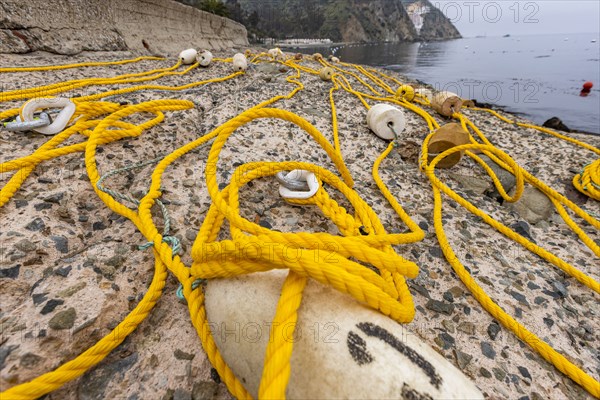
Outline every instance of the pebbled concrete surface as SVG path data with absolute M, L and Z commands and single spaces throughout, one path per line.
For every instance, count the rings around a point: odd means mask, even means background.
M 83 154 L 74 154 L 41 164 L 13 199 L 0 210 L 0 389 L 37 377 L 79 354 L 115 326 L 143 295 L 152 277 L 153 259 L 151 252 L 137 250 L 144 240 L 131 223 L 108 210 L 93 192 L 86 175 Z M 381 176 L 405 209 L 428 234 L 422 243 L 398 246 L 399 253 L 421 266 L 419 277 L 408 282 L 418 311 L 409 329 L 472 378 L 488 398 L 543 399 L 588 399 L 589 395 L 496 323 L 460 283 L 443 257 L 433 229 L 431 187 L 416 165 L 420 143 L 429 130 L 419 117 L 406 112 L 408 122 L 401 145 L 382 165 Z M 597 360 L 600 341 L 599 301 L 596 294 L 496 232 L 453 202 L 445 201 L 444 218 L 447 235 L 460 259 L 473 273 L 476 279 L 506 310 L 596 378 L 600 376 Z M 135 333 L 96 368 L 47 397 L 51 399 L 150 398 L 173 399 L 229 398 L 228 392 L 212 371 L 189 319 L 187 307 L 176 299 L 177 282 L 171 275 L 157 307 Z M 277 66 L 261 65 L 236 79 L 182 93 L 148 92 L 125 95 L 110 100 L 137 102 L 162 98 L 190 99 L 198 105 L 194 110 L 167 114 L 166 121 L 139 137 L 104 146 L 97 158 L 102 172 L 161 156 L 206 133 L 255 104 L 293 89 Z M 555 138 L 500 122 L 486 114 L 465 110 L 490 139 L 538 177 L 594 214 L 600 215 L 600 204 L 575 193 L 569 179 L 595 155 Z M 598 261 L 555 213 L 535 224 L 513 208 L 498 203 L 488 176 L 467 159 L 453 169 L 439 172 L 439 177 L 493 217 L 518 230 L 598 280 Z M 254 160 L 303 160 L 334 168 L 324 152 L 316 149 L 311 139 L 289 124 L 264 119 L 239 130 L 226 145 L 219 170 L 220 182 L 226 182 L 238 164 Z M 379 192 L 370 175 L 371 164 L 387 145 L 367 129 L 362 104 L 350 94 L 336 93 L 342 152 L 356 182 L 356 191 L 374 207 L 388 231 L 400 232 L 405 229 Z M 172 214 L 173 233 L 183 241 L 183 259 L 189 266 L 191 245 L 210 203 L 203 176 L 208 147 L 180 159 L 164 176 L 164 197 Z M 337 231 L 316 209 L 289 206 L 278 195 L 274 182 L 264 179 L 241 193 L 243 216 L 282 231 Z M 2 76 L 2 91 L 85 77 L 113 76 L 173 65 L 174 59 L 119 66 Z M 314 76 L 302 75 L 306 89 L 293 98 L 276 104 L 309 120 L 332 142 L 328 93 L 330 85 Z M 115 52 L 64 57 L 39 53 L 25 56 L 3 56 L 0 66 L 24 66 L 132 58 L 138 54 Z M 0 128 L 0 162 L 27 155 L 47 140 L 43 135 L 10 133 Z M 109 180 L 110 188 L 139 195 L 146 189 L 152 166 Z M 181 77 L 166 77 L 157 83 L 176 85 L 228 74 L 230 65 L 216 64 Z M 572 134 L 578 138 L 600 147 L 600 137 Z M 109 87 L 92 87 L 69 95 L 103 92 Z M 598 243 L 600 234 L 588 225 L 585 229 Z M 14 107 L 19 103 L 1 103 L 2 110 Z M 5 184 L 11 174 L 2 174 L 0 184 Z

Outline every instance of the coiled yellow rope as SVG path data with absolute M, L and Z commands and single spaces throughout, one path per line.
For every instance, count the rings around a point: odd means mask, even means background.
M 506 201 L 517 202 L 522 195 L 525 181 L 533 185 L 548 196 L 565 222 L 596 255 L 600 258 L 600 248 L 567 213 L 565 206 L 597 229 L 600 229 L 600 222 L 581 209 L 576 205 L 520 167 L 510 156 L 494 146 L 476 126 L 464 116 L 458 113 L 453 116 L 460 121 L 466 132 L 472 129 L 484 144 L 480 144 L 470 135 L 473 144 L 455 147 L 437 156 L 432 162 L 428 163 L 428 145 L 435 128 L 439 127 L 431 115 L 420 108 L 406 101 L 396 101 L 390 98 L 383 98 L 355 91 L 348 82 L 344 89 L 355 95 L 366 105 L 364 98 L 391 102 L 409 109 L 424 118 L 432 132 L 423 142 L 420 165 L 431 182 L 434 194 L 434 223 L 438 240 L 446 258 L 465 285 L 485 309 L 508 329 L 561 371 L 583 387 L 595 397 L 600 397 L 600 383 L 571 362 L 515 320 L 497 305 L 473 279 L 458 259 L 445 235 L 442 220 L 442 192 L 506 236 L 559 268 L 595 292 L 600 294 L 600 284 L 589 276 L 500 223 L 461 197 L 440 181 L 434 174 L 435 166 L 443 159 L 458 151 L 467 150 L 467 155 L 474 159 L 491 177 L 498 191 Z M 506 192 L 492 169 L 478 156 L 470 150 L 480 150 L 506 170 L 514 174 L 517 182 L 515 194 L 511 197 Z M 588 144 L 535 125 L 518 123 L 518 125 L 544 132 L 599 154 L 600 150 Z M 585 182 L 586 188 L 596 189 L 593 185 L 593 179 L 598 179 L 600 162 L 591 164 L 581 175 L 576 176 L 577 182 Z M 389 93 L 393 92 L 380 83 L 380 79 L 371 74 L 364 74 Z M 492 110 L 484 109 L 475 109 L 488 112 L 508 123 L 515 123 Z M 335 68 L 341 73 L 353 74 L 339 68 Z M 587 189 L 588 196 L 595 192 Z M 428 100 L 421 103 L 427 106 Z M 383 78 L 390 78 L 382 73 Z M 369 87 L 367 83 L 361 82 L 365 86 Z M 330 64 L 321 61 L 325 66 Z
M 586 166 L 581 173 L 576 175 L 573 180 L 573 184 L 577 190 L 586 195 L 596 200 L 600 201 L 600 159 L 599 159 Z
M 400 322 L 409 322 L 414 316 L 414 305 L 404 277 L 415 278 L 419 267 L 395 253 L 391 245 L 422 240 L 424 233 L 406 213 L 379 176 L 379 166 L 394 150 L 394 142 L 374 162 L 372 178 L 410 232 L 399 234 L 387 233 L 375 213 L 352 189 L 352 179 L 341 153 L 334 96 L 340 88 L 354 95 L 369 109 L 367 100 L 386 101 L 399 105 L 422 116 L 431 132 L 439 127 L 434 118 L 418 105 L 428 105 L 428 100 L 417 97 L 415 104 L 394 97 L 396 92 L 385 80 L 400 86 L 398 80 L 373 70 L 351 64 L 339 64 L 356 69 L 358 74 L 320 60 L 320 64 L 337 69 L 329 94 L 332 116 L 334 144 L 330 144 L 314 126 L 295 114 L 283 110 L 264 108 L 280 100 L 290 98 L 305 87 L 300 81 L 301 72 L 318 75 L 318 71 L 291 59 L 277 61 L 264 53 L 252 57 L 252 62 L 276 62 L 294 69 L 296 73 L 285 78 L 296 87 L 290 93 L 269 99 L 246 111 L 204 136 L 176 150 L 163 159 L 154 170 L 149 190 L 136 210 L 130 209 L 98 188 L 99 175 L 95 158 L 96 146 L 139 134 L 164 120 L 164 112 L 193 108 L 193 103 L 179 100 L 158 100 L 130 106 L 94 101 L 109 96 L 141 90 L 178 90 L 234 78 L 242 73 L 176 87 L 153 85 L 142 85 L 73 99 L 77 104 L 77 113 L 70 127 L 50 140 L 29 156 L 0 164 L 0 173 L 18 171 L 0 191 L 0 207 L 9 200 L 39 163 L 69 153 L 84 151 L 89 179 L 97 195 L 113 211 L 131 220 L 153 247 L 155 258 L 155 274 L 147 293 L 138 305 L 113 332 L 75 359 L 53 371 L 1 393 L 2 399 L 27 399 L 39 397 L 74 379 L 99 362 L 127 336 L 145 318 L 161 295 L 168 269 L 182 283 L 192 322 L 202 342 L 209 359 L 232 394 L 238 398 L 251 398 L 249 394 L 224 361 L 212 336 L 204 307 L 204 294 L 201 287 L 194 289 L 193 283 L 198 279 L 210 279 L 283 268 L 289 269 L 277 308 L 273 330 L 295 320 L 308 277 L 333 286 Z M 206 166 L 217 166 L 221 152 L 229 136 L 242 126 L 260 118 L 272 118 L 291 122 L 309 134 L 330 157 L 342 178 L 319 166 L 298 162 L 254 162 L 240 166 L 232 183 L 220 190 L 213 169 L 205 174 L 212 203 L 192 249 L 193 264 L 188 268 L 163 240 L 152 219 L 151 209 L 160 196 L 162 174 L 175 161 L 199 146 L 214 140 Z M 472 130 L 484 144 L 478 142 L 471 136 L 472 144 L 454 148 L 439 155 L 429 164 L 427 158 L 430 135 L 424 140 L 421 167 L 431 182 L 435 199 L 434 222 L 437 236 L 447 259 L 461 279 L 486 310 L 549 361 L 596 397 L 600 396 L 599 384 L 503 311 L 477 284 L 458 260 L 446 238 L 442 222 L 442 192 L 499 231 L 563 270 L 597 293 L 600 288 L 595 280 L 496 221 L 448 188 L 435 175 L 435 165 L 454 152 L 463 150 L 489 174 L 501 195 L 508 201 L 518 201 L 526 181 L 547 194 L 565 221 L 594 253 L 600 256 L 600 249 L 567 214 L 566 208 L 600 230 L 600 222 L 522 169 L 505 153 L 494 146 L 472 122 L 460 114 L 454 114 L 466 131 Z M 320 181 L 336 189 L 349 201 L 355 211 L 351 214 L 337 204 L 322 187 L 312 199 L 292 202 L 299 205 L 315 205 L 336 224 L 343 236 L 320 233 L 285 233 L 268 230 L 241 217 L 239 209 L 239 190 L 254 179 L 267 178 L 279 171 L 304 169 L 315 173 Z M 277 339 L 268 345 L 259 393 L 259 398 L 283 398 L 290 375 L 289 361 L 293 350 L 292 343 L 280 341 L 284 336 L 275 333 L 270 336 Z M 107 79 L 76 80 L 66 85 L 58 84 L 29 89 L 21 94 L 8 92 L 9 99 L 24 99 L 36 96 L 47 90 L 62 93 L 78 85 L 89 86 L 139 82 L 191 71 L 194 65 L 181 72 L 172 73 L 178 66 L 165 69 Z M 260 248 L 265 242 L 282 244 L 303 250 L 300 262 L 290 263 L 279 253 L 233 261 L 226 258 L 228 252 L 240 244 L 254 244 Z M 514 196 L 508 196 L 492 170 L 475 154 L 475 150 L 481 151 L 516 176 L 517 188 Z M 324 242 L 337 244 L 336 262 L 315 263 L 314 252 Z M 124 122 L 124 117 L 148 111 L 155 117 L 139 126 Z M 596 183 L 598 165 L 594 163 L 577 181 Z M 78 133 L 88 137 L 84 143 L 59 147 L 67 138 Z M 226 220 L 230 225 L 231 239 L 215 241 Z M 594 147 L 548 130 L 550 134 L 596 152 Z M 378 275 L 349 258 L 373 265 L 381 271 Z M 353 88 L 350 79 L 354 79 L 371 92 L 365 93 Z M 0 113 L 0 119 L 18 115 L 18 109 Z M 92 62 L 72 66 L 91 66 Z

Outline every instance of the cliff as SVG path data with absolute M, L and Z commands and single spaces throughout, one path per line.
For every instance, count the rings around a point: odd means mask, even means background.
M 53 0 L 39 1 L 3 0 L 0 4 L 0 53 L 26 53 L 39 50 L 60 54 L 76 54 L 82 51 L 96 51 L 147 50 L 166 55 L 176 55 L 183 48 L 194 46 L 200 48 L 220 49 L 247 45 L 247 33 L 244 26 L 236 22 L 169 0 Z
M 336 0 L 326 5 L 325 10 L 326 19 L 320 31 L 321 36 L 336 41 L 351 42 L 396 41 L 414 40 L 417 35 L 416 31 L 405 9 L 399 1 L 388 1 L 384 0 L 374 1 L 356 0 L 352 1 L 342 0 Z
M 229 0 L 225 2 L 232 17 L 243 23 L 249 31 L 260 37 L 289 38 L 320 38 L 346 42 L 403 41 L 454 39 L 460 37 L 460 33 L 444 15 L 427 0 L 301 0 Z M 199 3 L 195 0 L 180 0 L 190 2 Z
M 405 6 L 412 20 L 417 22 L 415 26 L 421 40 L 440 40 L 461 38 L 460 32 L 444 14 L 427 0 L 419 0 L 415 1 L 405 1 Z

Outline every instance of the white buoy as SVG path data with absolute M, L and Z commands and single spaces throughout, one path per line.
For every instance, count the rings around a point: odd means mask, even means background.
M 431 102 L 433 96 L 432 91 L 426 88 L 417 88 L 419 89 L 415 89 L 415 94 L 418 94 L 426 98 Z
M 197 54 L 198 54 L 196 50 L 192 48 L 184 50 L 179 54 L 179 58 L 183 64 L 187 65 L 191 64 L 195 62 L 197 58 Z
M 197 59 L 198 63 L 202 66 L 205 67 L 209 66 L 212 61 L 213 57 L 213 55 L 210 51 L 206 50 L 205 49 L 202 53 L 198 54 Z
M 246 57 L 242 54 L 238 53 L 233 56 L 233 67 L 235 71 L 244 71 L 247 69 L 248 65 Z
M 339 63 L 340 61 L 340 59 L 339 58 L 334 56 L 333 58 L 332 56 L 330 61 L 334 63 Z
M 395 134 L 400 134 L 405 129 L 406 121 L 403 111 L 398 108 L 388 104 L 378 104 L 372 107 L 371 107 L 367 114 L 367 125 L 376 135 L 385 140 L 391 140 L 395 138 Z
M 284 339 L 294 342 L 291 360 L 291 374 L 285 396 L 290 399 L 355 399 L 483 399 L 481 392 L 460 370 L 422 341 L 411 330 L 411 324 L 402 325 L 346 295 L 309 279 L 298 314 L 297 325 L 291 324 L 283 330 Z M 270 328 L 287 271 L 277 270 L 228 279 L 208 280 L 205 301 L 208 320 L 217 345 L 224 359 L 253 398 L 257 398 L 267 345 L 270 340 Z M 298 253 L 295 248 L 288 253 L 291 258 Z
M 280 48 L 273 48 L 268 51 L 268 54 L 275 59 L 279 59 L 283 57 L 283 53 Z

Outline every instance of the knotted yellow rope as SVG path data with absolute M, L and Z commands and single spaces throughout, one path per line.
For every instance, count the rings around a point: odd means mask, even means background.
M 596 200 L 600 201 L 600 159 L 599 159 L 586 166 L 581 173 L 576 175 L 573 180 L 573 184 L 577 190 L 586 195 Z
M 177 100 L 158 100 L 130 106 L 94 101 L 104 97 L 141 90 L 178 90 L 234 78 L 242 73 L 181 86 L 142 85 L 74 99 L 78 109 L 71 126 L 28 156 L 0 164 L 0 173 L 17 171 L 0 191 L 0 207 L 10 199 L 37 165 L 43 161 L 78 151 L 84 151 L 89 179 L 99 198 L 113 211 L 131 220 L 153 247 L 155 258 L 155 273 L 148 291 L 140 303 L 113 332 L 75 359 L 53 371 L 1 393 L 3 399 L 27 399 L 39 397 L 74 379 L 99 362 L 127 336 L 148 314 L 160 296 L 169 269 L 182 284 L 192 321 L 210 361 L 233 395 L 239 398 L 250 398 L 249 394 L 224 361 L 216 345 L 206 317 L 203 288 L 194 288 L 193 282 L 199 279 L 211 279 L 277 269 L 289 269 L 277 308 L 272 335 L 276 340 L 268 345 L 259 393 L 260 398 L 283 398 L 290 375 L 289 363 L 293 348 L 276 329 L 296 320 L 303 290 L 309 277 L 332 286 L 400 322 L 408 322 L 414 317 L 414 306 L 405 279 L 416 277 L 419 267 L 395 253 L 391 245 L 419 241 L 425 235 L 403 209 L 379 176 L 379 166 L 394 150 L 394 142 L 374 162 L 373 179 L 410 232 L 401 234 L 387 233 L 376 215 L 352 188 L 352 178 L 341 153 L 334 95 L 340 88 L 354 95 L 369 109 L 367 100 L 384 101 L 399 105 L 421 116 L 431 132 L 440 126 L 420 105 L 429 105 L 427 99 L 419 98 L 413 103 L 397 98 L 391 84 L 402 85 L 395 79 L 373 70 L 351 64 L 338 64 L 356 69 L 355 73 L 320 60 L 321 65 L 336 68 L 328 98 L 331 104 L 334 144 L 330 144 L 317 129 L 301 117 L 283 110 L 263 108 L 277 101 L 290 98 L 305 87 L 300 81 L 302 71 L 317 76 L 318 71 L 291 59 L 278 61 L 263 53 L 253 57 L 252 62 L 272 61 L 293 68 L 297 74 L 285 78 L 296 87 L 286 95 L 276 96 L 246 111 L 204 136 L 176 150 L 163 159 L 154 170 L 149 190 L 136 210 L 130 209 L 98 188 L 99 175 L 95 155 L 97 146 L 139 134 L 164 120 L 163 112 L 190 109 L 194 103 Z M 214 140 L 206 166 L 216 166 L 227 138 L 242 126 L 260 118 L 271 118 L 291 122 L 305 131 L 326 151 L 342 178 L 320 166 L 299 162 L 250 162 L 239 167 L 232 182 L 220 190 L 214 169 L 206 172 L 206 181 L 212 203 L 192 249 L 193 265 L 187 267 L 163 239 L 152 219 L 151 210 L 160 196 L 162 174 L 174 162 L 199 146 Z M 546 359 L 596 397 L 600 397 L 599 383 L 530 332 L 502 310 L 477 284 L 458 260 L 445 235 L 442 222 L 442 192 L 500 232 L 551 263 L 598 293 L 600 286 L 594 279 L 496 221 L 444 185 L 435 174 L 435 167 L 444 158 L 462 149 L 489 174 L 500 194 L 508 201 L 518 201 L 525 183 L 532 184 L 547 195 L 567 224 L 595 254 L 600 256 L 600 248 L 567 213 L 567 209 L 600 230 L 600 222 L 516 164 L 512 158 L 493 145 L 474 124 L 461 114 L 454 114 L 467 132 L 473 131 L 482 143 L 471 136 L 472 143 L 445 151 L 428 164 L 427 149 L 431 134 L 425 139 L 420 166 L 431 182 L 434 196 L 434 224 L 443 252 L 457 274 L 486 310 Z M 303 169 L 316 173 L 320 183 L 326 183 L 344 196 L 354 209 L 352 214 L 343 208 L 321 187 L 313 198 L 292 203 L 300 205 L 315 205 L 334 222 L 343 236 L 308 232 L 285 233 L 269 230 L 240 217 L 239 190 L 254 179 L 268 178 L 278 172 L 292 169 Z M 175 73 L 175 67 L 112 78 L 85 79 L 0 94 L 0 101 L 31 98 L 48 92 L 59 93 L 78 87 L 141 82 L 191 71 L 196 65 Z M 300 260 L 291 264 L 280 251 L 234 260 L 226 259 L 238 245 L 260 249 L 266 243 L 275 243 L 301 250 Z M 517 178 L 516 193 L 510 198 L 491 169 L 477 154 L 476 150 L 484 153 Z M 315 252 L 323 243 L 336 243 L 335 262 L 315 262 Z M 597 182 L 599 164 L 594 163 L 575 180 L 584 188 Z M 552 135 L 600 154 L 595 147 L 546 129 L 527 124 L 520 124 Z M 122 120 L 142 111 L 153 114 L 154 118 L 137 126 Z M 58 147 L 76 133 L 88 137 L 84 143 Z M 226 219 L 230 227 L 231 239 L 215 241 Z M 28 70 L 62 69 L 91 66 L 94 62 L 66 66 L 33 68 Z M 350 79 L 356 80 L 371 93 L 365 93 L 353 88 Z M 0 112 L 0 119 L 18 115 L 19 109 Z M 379 270 L 379 275 L 349 258 L 372 265 Z M 24 69 L 0 69 L 0 72 L 24 72 Z M 506 122 L 512 122 L 493 111 L 484 109 Z
M 364 98 L 397 104 L 418 114 L 427 122 L 431 132 L 423 142 L 420 165 L 432 184 L 434 195 L 434 223 L 438 240 L 446 258 L 465 285 L 485 309 L 508 329 L 561 371 L 583 387 L 594 396 L 600 397 L 600 383 L 571 362 L 516 321 L 496 304 L 474 280 L 460 262 L 446 238 L 442 221 L 442 192 L 506 236 L 559 268 L 595 292 L 600 294 L 600 284 L 589 276 L 495 220 L 457 194 L 441 182 L 434 174 L 435 167 L 440 161 L 456 152 L 467 150 L 466 154 L 477 162 L 491 177 L 497 190 L 507 202 L 517 202 L 522 195 L 525 182 L 533 185 L 547 195 L 565 222 L 596 255 L 600 258 L 600 248 L 568 214 L 565 207 L 599 230 L 600 222 L 563 196 L 536 178 L 521 167 L 508 155 L 493 145 L 477 127 L 463 115 L 456 113 L 453 117 L 459 120 L 466 131 L 473 130 L 484 144 L 480 144 L 470 135 L 472 144 L 453 148 L 437 156 L 432 162 L 428 163 L 428 145 L 434 130 L 439 126 L 432 116 L 421 108 L 404 100 L 399 101 L 390 97 L 373 96 L 353 89 L 347 79 L 343 78 L 345 83 L 341 86 L 350 93 L 355 95 L 368 108 Z M 515 193 L 512 197 L 507 194 L 494 172 L 484 161 L 471 150 L 480 150 L 506 170 L 515 175 L 517 184 Z M 581 191 L 588 195 L 596 194 L 594 184 L 599 183 L 600 159 L 586 168 L 583 173 L 575 177 L 574 184 Z M 593 146 L 542 127 L 529 124 L 518 123 L 519 126 L 535 129 L 599 154 L 600 150 Z M 372 74 L 364 74 L 362 66 L 356 68 L 388 93 L 394 93 L 388 85 Z M 492 110 L 474 108 L 487 112 L 508 123 L 516 123 Z M 351 73 L 321 60 L 321 64 L 330 66 L 347 75 Z M 392 151 L 393 143 L 380 158 L 384 158 Z M 376 93 L 366 82 L 358 80 L 361 84 Z M 384 74 L 379 74 L 384 78 L 400 83 Z M 424 98 L 419 104 L 430 105 Z M 386 190 L 382 189 L 384 195 L 388 196 Z

